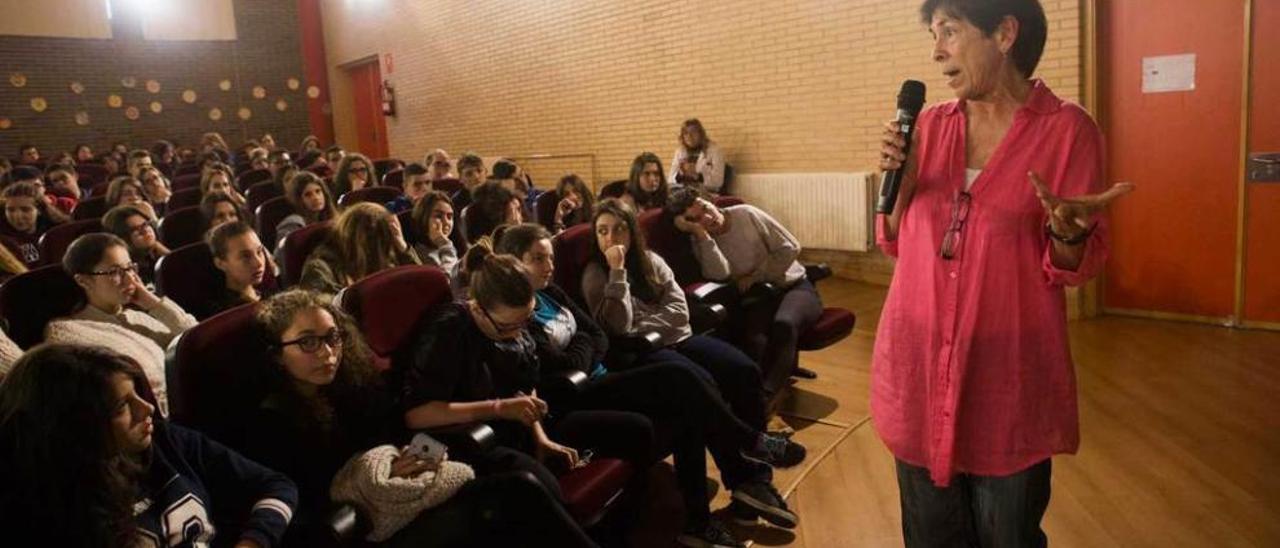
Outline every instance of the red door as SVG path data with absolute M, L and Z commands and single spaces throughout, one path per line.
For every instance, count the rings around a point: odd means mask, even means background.
M 1243 315 L 1246 325 L 1264 323 L 1272 327 L 1280 327 L 1280 246 L 1276 243 L 1280 235 L 1280 182 L 1246 182 L 1245 233 L 1243 272 Z M 1252 42 L 1250 127 L 1248 151 L 1252 154 L 1265 153 L 1280 153 L 1280 31 L 1280 0 L 1254 0 L 1252 7 Z
M 1103 282 L 1103 309 L 1182 317 L 1229 323 L 1235 316 L 1237 237 L 1240 180 L 1245 0 L 1099 0 L 1098 21 L 1101 119 L 1108 142 L 1108 180 L 1136 182 L 1137 191 L 1112 205 L 1113 248 Z M 1143 58 L 1195 53 L 1194 90 L 1158 93 L 1143 93 Z
M 384 158 L 389 155 L 385 117 L 382 110 L 381 97 L 381 77 L 378 59 L 374 58 L 368 62 L 347 68 L 354 100 L 354 109 L 359 151 L 372 159 Z

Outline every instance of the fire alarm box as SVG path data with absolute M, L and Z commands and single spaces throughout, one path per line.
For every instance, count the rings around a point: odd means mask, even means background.
M 384 80 L 381 87 L 381 94 L 382 110 L 385 116 L 395 116 L 396 112 L 395 107 L 395 97 L 394 88 L 390 81 L 386 81 Z

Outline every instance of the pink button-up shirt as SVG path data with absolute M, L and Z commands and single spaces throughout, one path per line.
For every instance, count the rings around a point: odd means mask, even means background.
M 871 410 L 875 428 L 897 459 L 928 469 L 935 484 L 946 486 L 955 473 L 995 476 L 1014 474 L 1057 453 L 1075 453 L 1079 443 L 1075 380 L 1067 337 L 1063 285 L 1079 285 L 1100 271 L 1107 254 L 1104 219 L 1085 244 L 1085 257 L 1075 272 L 1058 269 L 1050 262 L 1050 242 L 1044 231 L 1046 215 L 1028 179 L 1028 171 L 1036 171 L 1056 195 L 1068 197 L 1102 191 L 1103 142 L 1098 127 L 1080 106 L 1060 100 L 1038 79 L 1027 101 L 1016 113 L 1013 124 L 970 189 L 971 199 L 952 260 L 943 260 L 938 253 L 959 191 L 964 190 L 966 167 L 966 115 L 963 101 L 952 100 L 929 108 L 919 116 L 914 154 L 918 163 L 917 187 L 893 242 L 884 237 L 884 217 L 878 219 L 877 241 L 885 253 L 897 258 L 894 275 L 880 321 L 872 367 Z

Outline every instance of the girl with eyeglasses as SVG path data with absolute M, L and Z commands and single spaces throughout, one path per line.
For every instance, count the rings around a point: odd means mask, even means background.
M 337 166 L 337 170 L 333 180 L 334 194 L 340 197 L 351 191 L 378 185 L 377 179 L 372 162 L 364 154 L 354 153 L 343 155 Z
M 196 319 L 167 297 L 158 297 L 144 286 L 137 273 L 137 266 L 130 257 L 127 244 L 117 236 L 105 233 L 90 233 L 77 238 L 69 247 L 63 259 L 62 267 L 80 289 L 79 302 L 75 311 L 67 317 L 52 321 L 46 328 L 45 341 L 105 346 L 127 355 L 140 365 L 156 396 L 161 413 L 167 415 L 167 393 L 165 381 L 165 350 L 177 335 L 196 324 Z
M 404 450 L 409 438 L 394 392 L 372 365 L 370 353 L 353 320 L 327 297 L 311 291 L 294 289 L 264 300 L 255 313 L 256 322 L 270 344 L 272 366 L 267 376 L 268 392 L 248 426 L 245 454 L 292 477 L 298 484 L 300 501 L 288 542 L 308 546 L 321 544 L 326 519 L 334 507 L 330 487 L 344 463 L 378 446 L 391 445 L 397 447 L 388 476 L 407 480 L 446 471 Z M 397 531 L 378 530 L 379 546 L 515 545 L 537 538 L 558 546 L 589 545 L 585 535 L 538 481 L 521 474 L 500 474 L 475 478 L 437 506 L 423 510 Z
M 17 248 L 19 257 L 29 269 L 43 264 L 39 244 L 40 237 L 56 224 L 50 213 L 50 208 L 40 185 L 27 181 L 10 184 L 2 192 L 4 212 L 3 221 L 0 225 L 0 235 L 10 240 Z
M 499 229 L 497 250 L 519 259 L 535 292 L 536 305 L 529 326 L 540 362 L 540 375 L 578 370 L 591 378 L 570 402 L 550 402 L 554 406 L 565 405 L 572 409 L 609 409 L 639 412 L 654 422 L 655 429 L 672 435 L 658 437 L 671 439 L 677 480 L 685 502 L 686 523 L 679 540 L 687 545 L 741 546 L 717 519 L 711 517 L 706 486 L 706 452 L 710 450 L 727 488 L 734 492 L 729 514 L 738 521 L 754 524 L 759 516 L 783 528 L 794 528 L 799 520 L 771 484 L 772 472 L 770 466 L 743 458 L 742 450 L 770 443 L 768 436 L 739 420 L 713 387 L 679 363 L 652 355 L 624 370 L 612 371 L 604 363 L 609 341 L 603 329 L 560 288 L 551 281 L 555 270 L 552 235 L 542 225 L 524 224 Z
M 304 264 L 298 284 L 302 287 L 333 294 L 369 275 L 392 267 L 421 263 L 416 253 L 407 244 L 397 217 L 378 204 L 365 202 L 350 206 L 338 217 L 325 241 L 313 251 Z
M 133 360 L 108 348 L 70 345 L 40 345 L 18 361 L 0 391 L 0 477 L 0 524 L 8 546 L 226 546 L 263 548 L 280 545 L 298 496 L 295 486 L 287 477 L 252 461 L 200 433 L 166 421 L 157 414 L 144 377 Z
M 155 224 L 141 208 L 129 205 L 113 207 L 102 217 L 102 224 L 107 230 L 128 243 L 130 259 L 138 266 L 137 274 L 144 284 L 153 288 L 155 267 L 160 258 L 172 252 L 159 240 Z
M 131 205 L 141 209 L 153 220 L 158 219 L 153 206 L 145 199 L 145 188 L 139 180 L 131 176 L 123 175 L 110 180 L 106 194 L 107 207 L 111 208 L 122 205 Z
M 551 469 L 568 470 L 579 465 L 583 450 L 631 461 L 642 471 L 652 464 L 652 424 L 641 414 L 617 411 L 571 411 L 558 416 L 549 415 L 547 403 L 538 396 L 539 362 L 528 324 L 536 309 L 535 293 L 520 262 L 510 255 L 494 255 L 487 238 L 474 246 L 465 256 L 466 271 L 470 273 L 469 299 L 449 304 L 421 319 L 409 352 L 395 358 L 394 368 L 404 373 L 403 403 L 407 428 L 418 429 L 481 421 L 494 428 L 499 446 L 484 455 L 471 456 L 471 463 L 481 475 L 517 469 L 534 474 L 560 501 L 564 500 Z

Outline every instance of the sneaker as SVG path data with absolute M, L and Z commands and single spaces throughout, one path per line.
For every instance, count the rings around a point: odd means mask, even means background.
M 785 501 L 773 485 L 766 482 L 751 482 L 742 485 L 732 493 L 733 500 L 741 503 L 756 511 L 764 520 L 778 527 L 789 529 L 795 528 L 798 523 L 798 516 L 790 511 Z
M 704 525 L 689 525 L 676 539 L 681 545 L 696 548 L 744 548 L 745 544 L 739 541 L 730 534 L 718 520 L 712 518 Z
M 732 500 L 727 510 L 731 520 L 738 525 L 749 527 L 755 526 L 759 523 L 760 514 L 755 510 L 749 506 L 737 500 Z
M 757 439 L 755 446 L 743 452 L 743 456 L 749 459 L 765 463 L 777 468 L 788 468 L 798 465 L 805 459 L 807 452 L 804 446 L 787 438 L 762 433 Z

